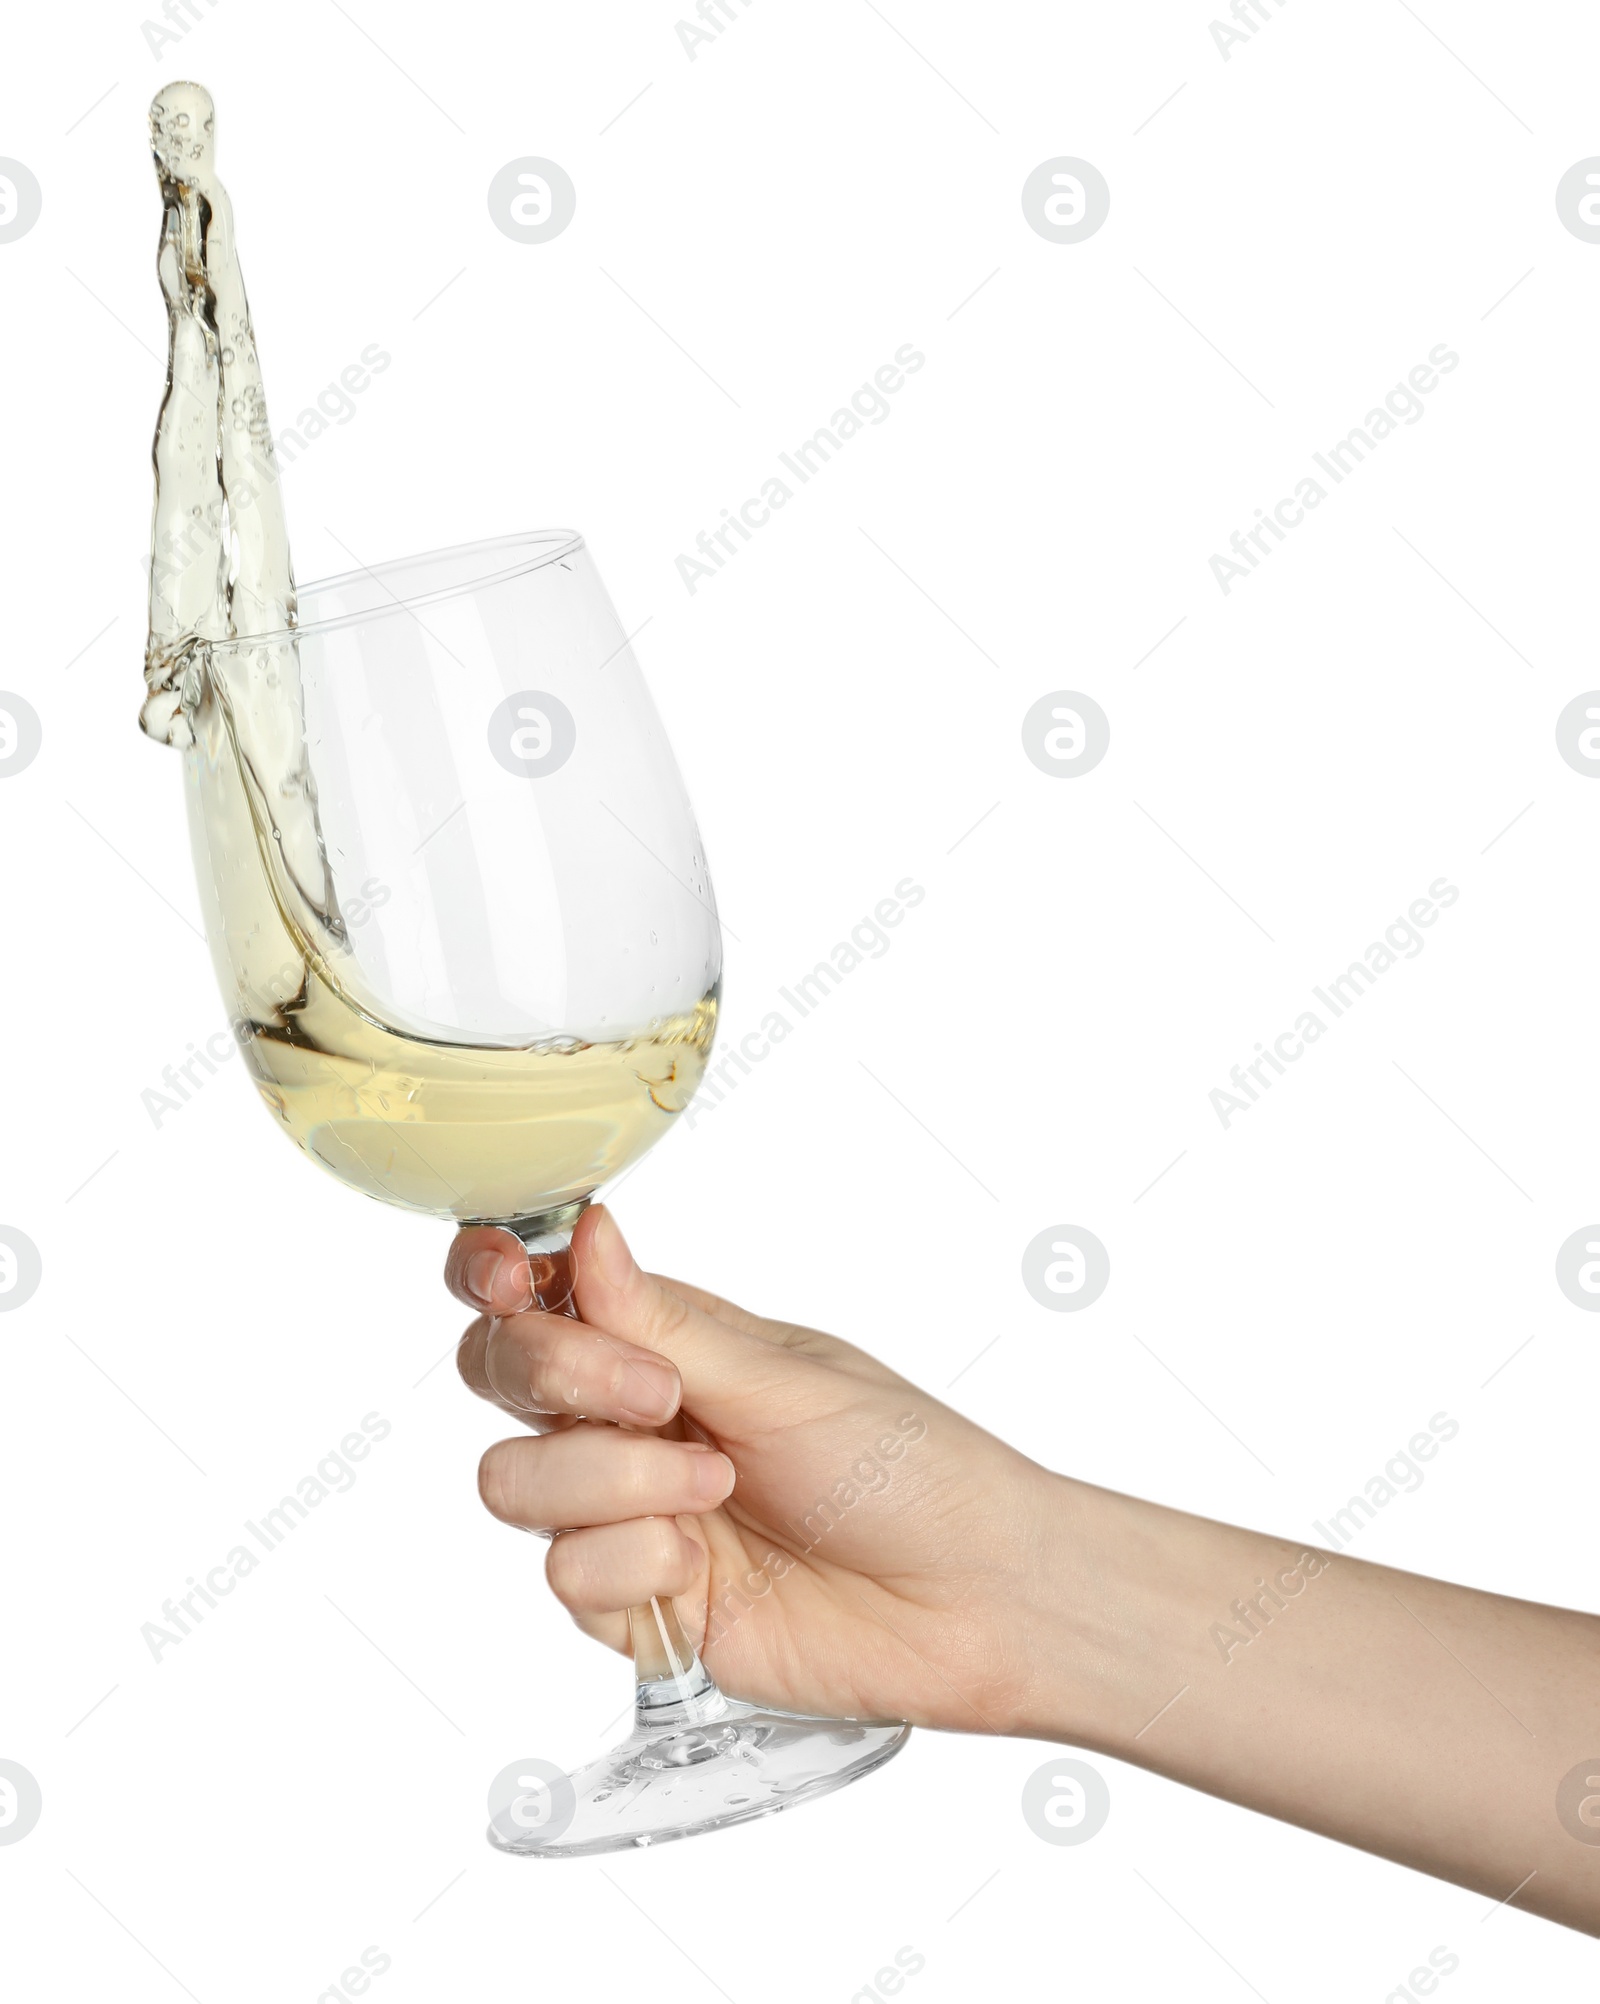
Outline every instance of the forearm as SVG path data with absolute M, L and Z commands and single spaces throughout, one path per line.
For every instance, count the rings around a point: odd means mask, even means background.
M 1204 1790 L 1502 1899 L 1516 1890 L 1516 1905 L 1600 1935 L 1600 1790 L 1570 1785 L 1558 1814 L 1558 1786 L 1578 1766 L 1600 1778 L 1600 1618 L 1514 1600 L 1391 1570 L 1050 1477 L 1041 1485 L 1035 1600 L 1027 1618 L 1030 1690 L 1017 1731 L 1095 1748 Z

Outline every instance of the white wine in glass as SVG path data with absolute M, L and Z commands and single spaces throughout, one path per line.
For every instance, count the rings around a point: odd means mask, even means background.
M 213 961 L 246 1061 L 267 1106 L 296 1145 L 345 1183 L 404 1209 L 512 1230 L 527 1250 L 537 1305 L 573 1315 L 570 1234 L 589 1199 L 661 1137 L 698 1086 L 714 1042 L 722 959 L 714 896 L 691 806 L 633 653 L 582 539 L 569 531 L 534 532 L 369 567 L 296 591 L 255 345 L 224 192 L 214 175 L 214 112 L 198 85 L 170 85 L 152 105 L 152 140 L 165 203 L 159 266 L 169 311 L 170 369 L 158 433 L 145 730 L 183 749 L 192 843 Z M 645 1845 L 761 1816 L 833 1790 L 887 1760 L 906 1740 L 904 1724 L 809 1719 L 750 1706 L 720 1693 L 688 1643 L 669 1600 L 634 1609 L 635 1728 L 615 1750 L 553 1785 L 537 1777 L 494 1812 L 489 1839 L 506 1852 L 555 1858 Z

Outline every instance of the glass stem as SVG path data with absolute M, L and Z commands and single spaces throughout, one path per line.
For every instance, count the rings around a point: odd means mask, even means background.
M 726 1709 L 726 1701 L 688 1641 L 670 1598 L 653 1597 L 628 1611 L 636 1680 L 636 1724 L 698 1726 L 718 1718 Z M 571 1237 L 588 1199 L 543 1214 L 503 1221 L 502 1228 L 515 1233 L 527 1251 L 534 1304 L 544 1312 L 577 1317 Z

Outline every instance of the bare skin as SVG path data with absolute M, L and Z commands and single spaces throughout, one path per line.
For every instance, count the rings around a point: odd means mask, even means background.
M 603 1206 L 580 1220 L 573 1246 L 581 1322 L 531 1311 L 526 1258 L 514 1237 L 486 1227 L 460 1232 L 448 1256 L 447 1284 L 479 1313 L 462 1338 L 458 1363 L 469 1386 L 534 1431 L 492 1446 L 479 1469 L 483 1501 L 504 1522 L 553 1534 L 547 1568 L 552 1589 L 587 1634 L 627 1650 L 627 1607 L 665 1594 L 729 1694 L 801 1713 L 909 1720 L 925 1727 L 1056 1740 L 1099 1751 L 1591 1933 L 1600 1934 L 1600 1618 L 1405 1574 L 1088 1486 L 1040 1467 L 855 1347 L 818 1331 L 760 1318 L 687 1284 L 642 1273 Z

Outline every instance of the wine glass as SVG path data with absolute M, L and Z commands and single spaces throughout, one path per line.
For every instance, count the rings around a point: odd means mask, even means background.
M 434 1217 L 505 1227 L 526 1247 L 538 1306 L 572 1316 L 572 1228 L 597 1189 L 633 1164 L 691 1099 L 713 1048 L 722 953 L 713 895 L 693 812 L 631 648 L 581 537 L 551 530 L 368 567 L 300 591 L 294 631 L 205 643 L 183 693 L 194 739 L 185 756 L 191 835 L 213 960 L 247 1064 L 267 1105 L 297 1146 L 337 1177 L 372 1196 Z M 490 1842 L 518 1855 L 573 1856 L 649 1844 L 763 1816 L 835 1789 L 887 1760 L 906 1740 L 906 1725 L 800 1718 L 726 1698 L 689 1646 L 669 1599 L 631 1612 L 636 1678 L 635 1727 L 613 1751 L 574 1773 L 520 1775 L 491 1820 Z

